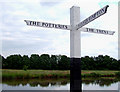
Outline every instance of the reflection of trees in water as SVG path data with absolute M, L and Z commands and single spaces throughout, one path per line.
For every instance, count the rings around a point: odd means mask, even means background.
M 51 86 L 55 86 L 56 84 L 56 82 L 52 83 L 51 82 Z
M 61 85 L 66 85 L 67 83 L 67 81 L 63 81 L 62 83 L 61 81 Z
M 101 86 L 109 86 L 113 83 L 115 83 L 119 81 L 119 79 L 115 78 L 98 78 L 94 79 L 83 79 L 82 82 L 83 83 L 87 85 L 92 84 L 98 85 Z
M 3 84 L 7 84 L 11 86 L 17 86 L 21 85 L 24 86 L 28 84 L 33 87 L 37 87 L 39 85 L 42 87 L 48 87 L 50 85 L 51 86 L 55 86 L 66 85 L 70 82 L 69 79 L 53 79 L 55 80 L 46 79 L 42 80 L 38 79 L 27 80 L 26 79 L 22 80 L 4 80 L 3 81 L 2 80 Z M 113 83 L 115 83 L 119 81 L 120 79 L 114 78 L 110 77 L 112 78 L 84 78 L 82 79 L 82 83 L 87 85 L 92 84 L 98 85 L 101 86 L 109 86 Z
M 31 87 L 35 87 L 39 85 L 42 87 L 48 87 L 49 86 L 49 82 L 31 82 L 33 83 L 29 83 Z
M 53 86 L 62 85 L 67 85 L 68 82 L 69 84 L 69 80 L 67 79 L 54 80 L 50 80 L 46 79 L 42 80 L 38 79 L 39 80 L 35 79 L 29 80 L 24 79 L 26 80 L 3 80 L 3 84 L 7 84 L 11 86 L 19 86 L 21 84 L 23 86 L 27 85 L 28 84 L 32 87 L 37 87 L 39 85 L 42 87 L 48 87 L 49 85 Z

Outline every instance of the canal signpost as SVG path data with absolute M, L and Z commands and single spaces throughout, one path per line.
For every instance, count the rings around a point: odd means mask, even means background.
M 24 20 L 28 26 L 34 26 L 39 27 L 52 28 L 60 29 L 65 30 L 71 30 L 71 26 L 69 25 L 64 25 L 52 23 L 44 22 L 36 21 Z M 108 35 L 112 35 L 116 32 L 113 31 L 110 31 L 98 29 L 92 28 L 85 28 L 83 27 L 78 30 L 80 31 L 93 33 L 105 34 Z
M 78 7 L 74 6 L 70 8 L 70 25 L 57 24 L 53 23 L 42 22 L 36 21 L 24 20 L 28 26 L 34 26 L 38 27 L 53 28 L 66 30 L 70 30 L 70 59 L 71 57 L 70 63 L 71 61 L 70 68 L 70 91 L 72 92 L 77 91 L 75 90 L 81 91 L 81 81 L 82 83 L 81 78 L 81 35 L 80 35 L 82 30 L 84 32 L 96 33 L 101 34 L 112 35 L 116 32 L 112 31 L 110 31 L 98 29 L 90 28 L 86 28 L 82 27 L 84 26 L 97 18 L 101 16 L 107 12 L 107 8 L 109 7 L 108 5 L 104 7 L 86 19 L 81 22 L 80 21 L 80 7 Z

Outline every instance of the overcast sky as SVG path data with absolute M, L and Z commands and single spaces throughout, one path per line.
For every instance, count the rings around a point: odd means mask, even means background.
M 38 55 L 45 54 L 53 54 L 58 55 L 60 54 L 70 56 L 70 31 L 68 30 L 64 30 L 49 28 L 35 27 L 31 26 L 27 26 L 24 20 L 32 20 L 39 21 L 56 23 L 69 25 L 70 23 L 70 8 L 73 6 L 79 6 L 80 8 L 80 15 L 81 21 L 88 17 L 103 7 L 107 5 L 109 5 L 109 7 L 107 13 L 90 23 L 83 27 L 85 27 L 94 28 L 107 30 L 111 31 L 115 31 L 115 35 L 109 35 L 97 34 L 93 33 L 81 32 L 81 56 L 87 56 L 85 55 L 93 56 L 104 55 L 108 55 L 117 59 L 118 57 L 118 23 L 117 19 L 118 17 L 118 5 L 117 5 L 119 0 L 8 0 L 7 0 L 0 1 L 0 19 L 2 19 L 0 22 L 1 27 L 0 28 L 2 36 L 2 55 L 6 57 L 7 56 L 15 54 L 27 55 L 36 54 L 40 54 Z

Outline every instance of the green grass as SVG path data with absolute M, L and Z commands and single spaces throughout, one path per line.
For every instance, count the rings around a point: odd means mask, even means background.
M 82 70 L 82 77 L 115 77 L 117 72 L 118 72 L 120 71 L 107 70 Z
M 70 78 L 70 71 L 66 70 L 63 71 L 59 70 L 26 70 L 28 71 L 20 70 L 5 69 L 3 69 L 2 72 L 2 78 L 5 79 L 28 79 L 43 78 Z M 111 71 L 107 70 L 103 71 L 99 70 L 82 70 L 82 77 L 115 77 L 118 71 Z
M 10 79 L 14 78 L 19 79 L 26 79 L 33 78 L 31 79 L 36 78 L 69 78 L 70 77 L 69 74 L 70 74 L 69 71 L 65 71 L 51 70 L 26 70 L 28 71 L 20 70 L 15 70 L 3 69 L 2 72 L 2 78 L 5 79 Z

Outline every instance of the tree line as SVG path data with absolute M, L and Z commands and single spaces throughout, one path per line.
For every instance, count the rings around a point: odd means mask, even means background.
M 11 55 L 5 58 L 1 55 L 0 56 L 1 60 L 2 58 L 2 68 L 5 69 L 34 69 L 51 70 L 70 70 L 70 58 L 65 55 L 51 55 L 51 56 L 48 54 L 44 54 L 40 55 L 36 54 L 32 54 L 29 58 L 28 55 L 23 55 L 22 57 L 19 53 L 18 55 Z M 103 56 L 104 55 L 100 55 L 96 57 L 94 56 L 95 57 L 84 56 L 86 57 L 81 57 L 81 69 L 84 70 L 120 70 L 120 60 L 117 60 L 107 55 Z

